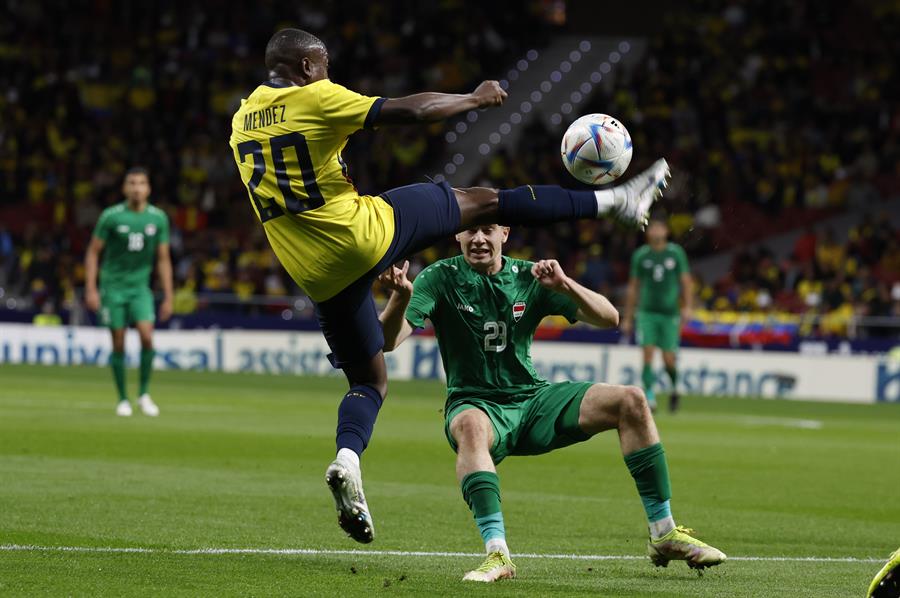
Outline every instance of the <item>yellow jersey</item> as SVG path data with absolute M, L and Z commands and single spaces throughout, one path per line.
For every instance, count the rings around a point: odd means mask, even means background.
M 230 141 L 241 177 L 275 254 L 296 283 L 316 302 L 329 299 L 374 267 L 387 251 L 394 235 L 394 217 L 392 207 L 380 197 L 359 195 L 348 175 L 341 153 L 352 133 L 372 125 L 385 99 L 360 95 L 326 79 L 303 86 L 277 86 L 271 83 L 260 85 L 245 99 L 233 117 Z

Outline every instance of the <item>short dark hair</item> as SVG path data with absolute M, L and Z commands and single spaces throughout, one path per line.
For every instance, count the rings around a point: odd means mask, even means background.
M 133 166 L 126 170 L 124 175 L 123 180 L 129 176 L 134 175 L 144 175 L 148 181 L 150 180 L 149 171 L 146 167 L 140 166 Z
M 313 34 L 300 29 L 288 28 L 277 31 L 270 39 L 265 50 L 265 64 L 267 69 L 271 70 L 281 64 L 292 67 L 313 50 L 319 48 L 326 51 L 325 44 Z

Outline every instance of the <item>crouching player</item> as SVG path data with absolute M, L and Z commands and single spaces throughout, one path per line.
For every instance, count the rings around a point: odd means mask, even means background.
M 619 314 L 607 299 L 569 279 L 554 259 L 534 263 L 502 257 L 502 247 L 510 229 L 493 224 L 467 229 L 456 236 L 463 254 L 437 262 L 422 271 L 413 284 L 406 277 L 408 262 L 402 268 L 392 267 L 379 278 L 394 291 L 381 317 L 387 351 L 396 347 L 427 319 L 433 322 L 447 378 L 448 396 L 445 409 L 445 434 L 457 454 L 456 473 L 486 547 L 487 557 L 481 566 L 465 575 L 464 580 L 488 582 L 516 576 L 506 541 L 496 465 L 509 455 L 538 455 L 579 442 L 606 430 L 617 429 L 626 465 L 635 481 L 648 518 L 650 536 L 648 555 L 656 566 L 666 566 L 670 560 L 685 560 L 692 569 L 721 564 L 727 556 L 690 535 L 690 530 L 675 525 L 670 508 L 670 486 L 666 457 L 643 392 L 636 387 L 574 382 L 550 383 L 538 377 L 531 363 L 530 348 L 536 327 L 546 315 L 560 315 L 599 326 L 617 326 Z

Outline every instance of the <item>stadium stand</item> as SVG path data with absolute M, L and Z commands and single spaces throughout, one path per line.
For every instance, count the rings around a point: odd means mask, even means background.
M 812 2 L 777 3 L 754 1 L 748 6 L 723 1 L 673 14 L 639 65 L 623 73 L 610 96 L 598 90 L 583 111 L 614 113 L 628 125 L 636 145 L 635 171 L 660 154 L 675 166 L 675 184 L 667 196 L 664 212 L 674 236 L 694 258 L 733 248 L 734 266 L 724 279 L 700 280 L 697 327 L 728 320 L 779 318 L 801 334 L 858 335 L 853 316 L 900 317 L 900 233 L 878 207 L 900 188 L 900 114 L 897 66 L 886 58 L 900 53 L 900 11 L 886 3 L 844 3 L 811 12 Z M 254 221 L 224 141 L 235 102 L 266 77 L 257 55 L 274 27 L 285 23 L 270 2 L 206 16 L 198 1 L 158 6 L 97 2 L 68 23 L 57 45 L 33 44 L 52 27 L 29 2 L 5 7 L 0 48 L 0 122 L 7 124 L 0 136 L 0 282 L 6 307 L 22 313 L 77 312 L 84 249 L 99 211 L 119 199 L 119 180 L 126 166 L 142 162 L 152 171 L 155 201 L 172 217 L 177 314 L 193 314 L 215 305 L 217 310 L 309 316 L 311 307 L 276 263 Z M 467 90 L 480 72 L 501 72 L 521 51 L 542 45 L 527 24 L 540 22 L 542 31 L 551 31 L 553 19 L 539 2 L 512 16 L 498 4 L 413 3 L 402 13 L 383 9 L 377 3 L 345 2 L 314 10 L 298 10 L 296 24 L 321 33 L 332 51 L 333 79 L 365 93 L 391 95 L 428 88 L 450 91 Z M 602 220 L 535 231 L 513 230 L 507 253 L 522 258 L 556 256 L 587 285 L 616 297 L 640 236 Z M 425 177 L 444 152 L 443 124 L 355 136 L 346 157 L 359 189 L 371 193 Z M 576 185 L 561 166 L 557 149 L 560 132 L 533 120 L 515 151 L 492 154 L 476 182 L 512 187 L 531 181 Z M 860 213 L 860 223 L 845 244 L 815 232 L 811 225 L 843 210 Z M 791 255 L 776 255 L 753 243 L 779 232 L 808 227 Z M 456 251 L 450 242 L 419 255 L 412 269 Z M 128 26 L 111 32 L 101 24 L 113 19 Z M 319 31 L 325 22 L 344 22 L 339 31 Z M 420 29 L 428 22 L 442 22 L 440 32 Z

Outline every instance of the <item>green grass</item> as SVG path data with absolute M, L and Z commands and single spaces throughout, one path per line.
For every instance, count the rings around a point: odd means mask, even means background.
M 343 386 L 338 379 L 157 372 L 152 389 L 163 414 L 158 418 L 115 418 L 111 376 L 106 369 L 0 366 L 0 545 L 153 548 L 151 553 L 0 551 L 0 595 L 459 595 L 744 596 L 860 596 L 881 564 L 870 562 L 731 561 L 699 577 L 680 562 L 658 570 L 644 560 L 577 560 L 519 558 L 519 580 L 485 587 L 462 585 L 460 576 L 480 558 L 373 555 L 179 554 L 172 550 L 204 548 L 287 548 L 481 552 L 480 539 L 454 480 L 453 456 L 442 434 L 442 386 L 430 383 L 394 383 L 364 461 L 366 491 L 376 523 L 377 541 L 367 548 L 355 544 L 340 532 L 322 475 L 332 455 L 336 408 Z M 672 472 L 675 518 L 732 556 L 886 557 L 900 537 L 895 478 L 884 473 L 895 469 L 900 428 L 899 405 L 856 406 L 789 402 L 688 398 L 680 415 L 657 417 Z M 611 432 L 583 444 L 541 457 L 508 459 L 500 468 L 507 531 L 513 553 L 639 555 L 644 552 L 645 528 L 641 506 Z M 790 427 L 799 419 L 822 422 L 818 430 Z

